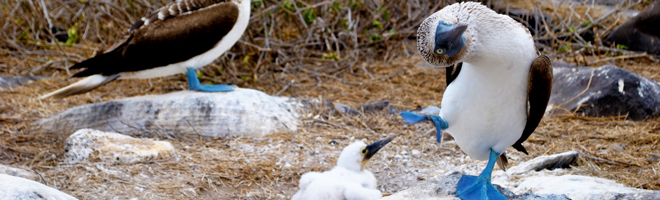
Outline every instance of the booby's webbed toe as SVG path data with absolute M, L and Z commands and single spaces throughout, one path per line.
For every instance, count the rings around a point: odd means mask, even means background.
M 500 200 L 507 200 L 507 198 L 498 191 L 492 184 L 489 180 L 485 180 L 477 176 L 468 175 L 464 175 L 459 181 L 457 188 L 457 196 L 462 199 L 467 200 L 477 199 Z
M 189 90 L 205 92 L 230 92 L 235 90 L 236 86 L 230 85 L 225 85 L 221 84 L 215 85 L 201 85 L 195 73 L 193 68 L 187 68 L 186 75 L 189 85 Z
M 401 117 L 404 119 L 405 123 L 410 125 L 418 123 L 426 122 L 430 120 L 427 116 L 423 115 L 421 115 L 411 112 L 410 112 L 405 111 L 400 113 Z
M 447 129 L 448 127 L 448 123 L 439 116 L 437 115 L 421 115 L 414 113 L 405 111 L 400 113 L 401 117 L 404 119 L 405 123 L 409 124 L 410 125 L 423 122 L 432 121 L 436 129 L 437 142 L 441 144 L 442 134 L 441 130 Z
M 507 200 L 507 198 L 503 195 L 492 185 L 491 181 L 491 177 L 494 166 L 496 161 L 500 154 L 491 149 L 488 163 L 486 167 L 479 176 L 465 175 L 462 176 L 457 185 L 456 196 L 462 199 L 467 200 L 477 199 L 500 200 Z

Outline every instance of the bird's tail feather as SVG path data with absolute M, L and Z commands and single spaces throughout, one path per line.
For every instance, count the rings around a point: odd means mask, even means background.
M 115 61 L 113 61 L 115 58 L 115 54 L 109 53 L 104 53 L 106 54 L 101 54 L 83 61 L 72 66 L 68 68 L 73 69 L 86 68 L 86 69 L 75 74 L 71 76 L 73 77 L 85 77 L 101 73 L 102 72 L 98 69 L 103 69 L 110 65 Z
M 101 75 L 97 74 L 98 75 L 93 75 L 83 79 L 66 87 L 60 89 L 45 95 L 41 96 L 40 99 L 53 98 L 62 98 L 73 95 L 80 94 L 90 91 L 100 86 L 105 84 L 118 78 L 122 74 L 116 74 L 108 76 Z
M 509 165 L 508 160 L 506 156 L 506 153 L 502 153 L 497 159 L 496 162 L 499 167 L 505 172 L 508 166 Z

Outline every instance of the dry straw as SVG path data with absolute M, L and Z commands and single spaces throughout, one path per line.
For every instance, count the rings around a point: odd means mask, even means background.
M 67 67 L 100 52 L 114 44 L 134 21 L 168 2 L 156 0 L 11 0 L 0 3 L 0 76 L 45 75 L 56 77 L 17 88 L 0 90 L 0 159 L 3 164 L 30 167 L 43 177 L 43 183 L 84 199 L 135 197 L 149 199 L 182 199 L 227 198 L 270 199 L 287 198 L 295 192 L 297 181 L 302 173 L 312 170 L 326 170 L 332 167 L 342 148 L 357 139 L 377 140 L 392 134 L 400 135 L 367 165 L 382 183 L 397 182 L 381 189 L 387 194 L 417 183 L 404 178 L 414 176 L 411 180 L 421 180 L 432 174 L 435 165 L 441 162 L 466 162 L 457 146 L 448 141 L 442 146 L 436 145 L 431 125 L 405 126 L 397 116 L 384 114 L 357 116 L 330 115 L 319 109 L 306 119 L 300 132 L 275 134 L 260 138 L 233 137 L 221 138 L 183 138 L 158 130 L 148 133 L 129 133 L 135 135 L 171 140 L 180 157 L 171 160 L 125 165 L 95 163 L 61 164 L 64 142 L 70 133 L 32 134 L 31 121 L 74 106 L 145 94 L 159 94 L 186 89 L 184 76 L 174 76 L 145 80 L 120 80 L 88 93 L 61 100 L 40 101 L 35 97 L 70 83 Z M 227 83 L 261 90 L 269 94 L 319 99 L 332 99 L 355 107 L 368 102 L 389 100 L 401 110 L 439 104 L 445 85 L 443 71 L 417 67 L 425 62 L 416 54 L 415 38 L 417 25 L 427 16 L 453 1 L 291 1 L 254 1 L 250 26 L 240 42 L 216 62 L 202 69 L 202 82 Z M 525 144 L 531 156 L 511 152 L 522 160 L 512 160 L 513 165 L 537 156 L 575 150 L 583 156 L 573 173 L 610 178 L 631 187 L 660 190 L 659 160 L 652 161 L 653 154 L 659 154 L 660 129 L 656 119 L 634 122 L 619 118 L 590 118 L 577 113 L 566 116 L 546 117 Z M 553 59 L 594 66 L 610 62 L 656 81 L 660 80 L 660 66 L 653 57 L 602 44 L 600 38 L 627 19 L 622 13 L 627 8 L 641 10 L 647 2 L 623 1 L 607 11 L 596 5 L 571 1 L 554 4 L 539 0 L 488 1 L 496 9 L 502 12 L 513 11 L 518 8 L 529 13 L 542 11 L 546 16 L 533 25 L 537 46 Z M 50 26 L 60 27 L 78 38 L 74 41 L 55 43 L 53 38 L 61 33 Z M 422 156 L 409 160 L 396 160 L 395 155 L 412 149 L 420 151 Z

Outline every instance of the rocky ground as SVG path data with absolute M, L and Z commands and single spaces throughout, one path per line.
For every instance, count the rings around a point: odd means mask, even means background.
M 305 172 L 331 170 L 343 147 L 357 140 L 377 141 L 390 135 L 399 135 L 367 164 L 366 168 L 374 173 L 384 194 L 393 194 L 418 185 L 444 179 L 456 171 L 466 174 L 478 174 L 486 163 L 466 156 L 446 133 L 442 144 L 436 143 L 435 130 L 430 124 L 405 125 L 398 115 L 386 111 L 355 115 L 339 112 L 323 106 L 310 108 L 301 114 L 295 129 L 280 129 L 263 136 L 223 136 L 221 126 L 203 131 L 191 123 L 180 121 L 162 126 L 131 127 L 130 123 L 117 132 L 137 138 L 160 141 L 164 143 L 140 142 L 144 144 L 164 144 L 167 156 L 154 156 L 140 146 L 132 149 L 121 145 L 106 148 L 125 150 L 144 156 L 137 160 L 125 160 L 122 154 L 100 156 L 95 154 L 85 159 L 73 159 L 68 153 L 67 139 L 80 127 L 55 121 L 55 126 L 40 126 L 39 121 L 74 107 L 145 95 L 175 94 L 187 88 L 185 76 L 177 75 L 146 80 L 118 80 L 88 93 L 63 99 L 38 100 L 39 96 L 72 83 L 67 67 L 107 48 L 130 26 L 129 22 L 162 4 L 162 2 L 137 1 L 113 1 L 121 5 L 133 3 L 125 9 L 118 9 L 104 2 L 86 1 L 73 2 L 47 1 L 53 21 L 69 28 L 81 22 L 79 40 L 68 46 L 51 44 L 41 33 L 25 31 L 47 26 L 38 1 L 10 2 L 15 14 L 24 18 L 0 16 L 6 26 L 0 46 L 0 157 L 0 167 L 0 172 L 33 180 L 80 199 L 288 199 L 296 192 L 299 177 Z M 378 4 L 344 5 L 340 14 L 370 22 L 357 27 L 361 33 L 343 30 L 344 24 L 332 16 L 339 15 L 321 3 L 317 10 L 332 13 L 320 16 L 316 23 L 307 24 L 302 18 L 303 8 L 275 9 L 284 6 L 280 1 L 258 1 L 251 22 L 278 21 L 278 25 L 251 26 L 237 46 L 216 62 L 203 68 L 199 75 L 203 83 L 229 83 L 275 96 L 299 98 L 319 102 L 327 101 L 355 108 L 365 104 L 387 100 L 400 111 L 439 105 L 446 85 L 444 70 L 431 69 L 416 53 L 414 38 L 416 24 L 437 7 L 414 4 L 387 4 L 393 20 L 371 14 L 383 9 Z M 570 30 L 586 33 L 594 29 L 598 33 L 622 24 L 649 3 L 625 2 L 626 9 L 610 16 L 619 2 L 599 1 L 602 5 L 590 6 L 572 1 L 559 1 L 557 5 L 542 1 L 535 2 L 511 0 L 494 2 L 529 10 L 543 10 L 546 15 L 565 19 L 548 24 L 554 31 L 536 35 L 537 47 L 554 61 L 587 66 L 579 69 L 580 82 L 565 84 L 572 88 L 570 95 L 557 98 L 535 132 L 524 144 L 530 155 L 525 155 L 510 148 L 508 154 L 513 167 L 537 157 L 570 151 L 577 151 L 580 157 L 569 169 L 535 172 L 524 175 L 511 175 L 496 168 L 494 181 L 517 194 L 531 191 L 519 187 L 530 176 L 561 175 L 581 175 L 608 179 L 632 188 L 660 191 L 660 147 L 660 125 L 656 109 L 642 109 L 633 116 L 624 109 L 602 115 L 599 105 L 617 105 L 634 95 L 652 108 L 655 102 L 650 96 L 656 86 L 635 84 L 630 77 L 644 77 L 654 84 L 660 81 L 660 65 L 656 56 L 624 50 L 620 47 L 588 46 L 574 37 Z M 608 80 L 610 70 L 602 70 L 594 75 L 591 70 L 606 64 L 617 66 L 637 75 L 627 74 L 625 80 Z M 339 39 L 350 47 L 336 54 L 327 42 L 335 44 Z M 388 32 L 395 29 L 395 35 L 371 35 L 362 33 Z M 110 116 L 101 110 L 89 110 L 97 116 Z M 76 17 L 79 10 L 87 14 L 85 20 Z M 334 22 L 336 30 L 321 28 Z M 373 42 L 375 36 L 391 37 Z M 270 29 L 273 35 L 264 35 L 264 29 Z M 289 14 L 301 14 L 301 21 Z M 597 95 L 607 89 L 609 96 Z M 377 19 L 385 29 L 374 25 Z M 64 121 L 72 117 L 59 117 Z
M 72 132 L 48 132 L 34 126 L 34 121 L 71 107 L 144 94 L 158 94 L 172 92 L 184 88 L 186 83 L 177 76 L 147 80 L 120 80 L 90 93 L 61 100 L 37 100 L 36 96 L 67 84 L 60 78 L 43 79 L 4 91 L 3 100 L 2 159 L 4 165 L 29 169 L 38 174 L 40 182 L 82 199 L 124 199 L 136 197 L 140 199 L 221 198 L 275 199 L 288 198 L 296 191 L 298 178 L 307 171 L 330 170 L 343 147 L 356 140 L 365 139 L 370 143 L 395 133 L 399 136 L 366 165 L 379 179 L 379 188 L 385 193 L 394 193 L 421 183 L 426 179 L 455 171 L 476 175 L 486 163 L 473 160 L 464 154 L 451 139 L 445 139 L 444 144 L 436 144 L 434 128 L 429 124 L 410 126 L 404 124 L 397 115 L 382 113 L 361 116 L 333 115 L 322 109 L 318 109 L 303 117 L 299 131 L 275 133 L 261 137 L 231 136 L 215 138 L 192 136 L 196 133 L 170 133 L 157 130 L 127 133 L 133 136 L 169 141 L 177 154 L 170 159 L 158 159 L 128 164 L 95 160 L 71 164 L 65 163 L 65 141 Z M 597 118 L 574 115 L 546 116 L 535 133 L 524 143 L 531 155 L 525 155 L 510 149 L 509 155 L 512 166 L 535 157 L 573 150 L 580 152 L 580 159 L 571 169 L 561 173 L 593 176 L 611 179 L 634 188 L 655 189 L 659 187 L 657 170 L 660 164 L 657 159 L 658 122 L 655 118 L 639 121 L 627 120 L 623 118 Z M 365 73 L 348 74 L 342 78 L 353 81 L 363 77 L 362 85 L 348 84 L 335 80 L 304 88 L 293 88 L 284 92 L 283 96 L 305 97 L 310 99 L 327 98 L 355 107 L 370 102 L 389 100 L 400 109 L 411 109 L 439 104 L 444 88 L 443 70 L 432 70 L 418 66 L 422 61 L 418 56 L 389 63 L 363 64 L 374 73 L 375 79 L 369 79 Z M 660 78 L 656 63 L 634 60 L 617 62 L 624 68 L 644 75 L 656 81 Z M 279 88 L 271 88 L 264 91 L 272 94 Z M 397 76 L 389 77 L 395 71 Z

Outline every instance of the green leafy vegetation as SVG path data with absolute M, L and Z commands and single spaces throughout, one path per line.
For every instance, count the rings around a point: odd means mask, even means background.
M 322 57 L 322 59 L 326 59 L 338 61 L 342 59 L 336 54 L 338 53 L 334 52 L 329 54 L 324 53 Z
M 628 46 L 620 44 L 617 44 L 616 47 L 618 49 L 624 50 L 628 50 Z
M 571 50 L 571 46 L 570 44 L 566 44 L 562 46 L 557 50 L 558 53 L 562 53 L 567 52 L 570 50 Z
M 283 1 L 281 4 L 282 8 L 283 8 L 290 11 L 295 11 L 295 7 L 293 3 L 289 1 Z
M 359 1 L 349 0 L 350 9 L 352 10 L 356 9 L 356 8 L 364 5 L 365 4 L 361 1 Z
M 316 11 L 313 9 L 308 9 L 303 11 L 303 15 L 304 21 L 308 24 L 312 24 L 317 17 Z
M 251 4 L 252 7 L 257 8 L 261 7 L 263 4 L 262 0 L 257 0 L 259 1 L 252 1 Z
M 77 29 L 79 25 L 80 24 L 76 23 L 72 27 L 68 29 L 67 33 L 68 37 L 67 41 L 63 44 L 66 46 L 72 46 L 78 39 L 78 33 Z
M 376 26 L 376 28 L 381 29 L 383 29 L 383 25 L 380 21 L 376 20 L 374 20 L 373 22 L 372 20 L 372 25 Z

